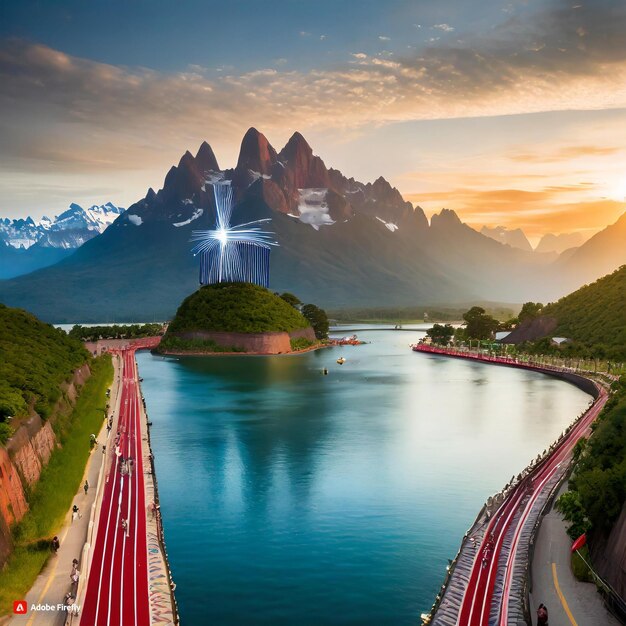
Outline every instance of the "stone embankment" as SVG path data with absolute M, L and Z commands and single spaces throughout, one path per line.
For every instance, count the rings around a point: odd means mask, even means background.
M 175 333 L 175 336 L 185 340 L 193 340 L 212 341 L 219 346 L 227 348 L 236 348 L 246 353 L 263 354 L 270 355 L 292 353 L 291 340 L 302 338 L 312 342 L 316 341 L 313 329 L 309 327 L 288 332 L 242 333 L 194 331 Z

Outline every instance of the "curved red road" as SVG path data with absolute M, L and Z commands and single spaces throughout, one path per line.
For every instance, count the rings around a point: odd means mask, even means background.
M 133 348 L 122 351 L 122 385 L 118 429 L 119 435 L 118 448 L 104 477 L 105 483 L 94 548 L 80 624 L 84 626 L 145 626 L 150 624 L 146 527 L 146 510 L 140 422 L 141 417 L 140 404 L 141 400 Z M 107 451 L 115 449 L 116 433 L 111 433 L 107 443 Z M 127 520 L 127 531 L 124 530 L 122 520 Z
M 499 626 L 506 626 L 508 622 L 508 605 L 513 575 L 513 567 L 520 536 L 525 522 L 542 490 L 559 469 L 562 463 L 569 461 L 575 444 L 580 438 L 589 434 L 591 425 L 598 416 L 608 398 L 606 390 L 599 387 L 599 395 L 593 405 L 559 443 L 550 455 L 544 459 L 508 493 L 504 501 L 491 518 L 486 529 L 483 542 L 474 559 L 467 587 L 464 594 L 457 622 L 457 626 L 488 626 L 499 566 L 504 567 L 498 622 Z M 516 363 L 513 359 L 469 354 L 420 345 L 413 350 L 464 358 L 468 358 L 505 365 L 514 365 L 529 369 L 536 369 L 530 365 Z M 503 544 L 507 533 L 511 528 L 513 533 L 510 549 L 500 562 Z

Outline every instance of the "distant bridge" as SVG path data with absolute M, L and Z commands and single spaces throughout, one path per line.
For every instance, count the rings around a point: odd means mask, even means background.
M 395 328 L 391 327 L 387 328 L 376 327 L 368 328 L 354 328 L 342 327 L 340 328 L 332 327 L 329 331 L 331 333 L 356 333 L 360 332 L 381 331 L 401 331 L 424 332 L 428 329 L 416 328 Z

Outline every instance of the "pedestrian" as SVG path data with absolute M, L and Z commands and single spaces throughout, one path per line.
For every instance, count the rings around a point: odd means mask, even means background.
M 60 548 L 60 544 L 59 540 L 57 536 L 54 536 L 54 537 L 51 543 L 51 547 L 54 552 L 57 553 L 58 549 Z
M 151 517 L 154 521 L 155 518 L 156 510 L 156 505 L 154 501 L 153 501 L 150 506 L 151 513 Z
M 83 486 L 84 492 L 86 496 L 87 494 L 89 489 L 89 485 L 88 480 L 85 480 L 85 482 Z
M 79 511 L 79 507 L 75 504 L 74 503 L 72 510 L 72 524 L 76 519 L 80 519 L 82 517 Z
M 78 585 L 80 574 L 80 573 L 77 569 L 73 569 L 71 574 L 70 575 L 71 583 L 73 588 L 76 589 Z
M 548 626 L 548 611 L 546 606 L 542 603 L 538 606 L 537 615 L 537 626 Z

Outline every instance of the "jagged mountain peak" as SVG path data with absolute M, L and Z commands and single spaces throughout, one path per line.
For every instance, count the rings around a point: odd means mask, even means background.
M 79 247 L 86 241 L 103 232 L 124 210 L 109 202 L 102 205 L 94 205 L 86 209 L 76 203 L 71 203 L 68 209 L 64 211 L 53 219 L 44 216 L 38 223 L 32 217 L 2 220 L 0 230 L 0 240 L 17 249 L 21 248 L 27 249 L 36 244 L 40 247 L 71 249 Z
M 461 225 L 463 224 L 458 215 L 454 210 L 444 208 L 438 213 L 433 214 L 431 218 L 431 227 L 435 227 L 451 225 Z
M 312 149 L 302 134 L 297 131 L 295 131 L 279 154 L 279 159 L 285 163 L 304 157 L 307 158 L 311 158 L 313 154 Z
M 277 154 L 275 150 L 264 135 L 252 126 L 245 134 L 242 141 L 236 171 L 245 173 L 249 170 L 264 175 L 270 175 L 273 164 L 277 161 Z
M 196 155 L 195 159 L 199 168 L 203 171 L 219 171 L 219 166 L 213 150 L 209 144 L 205 141 L 203 141 Z

